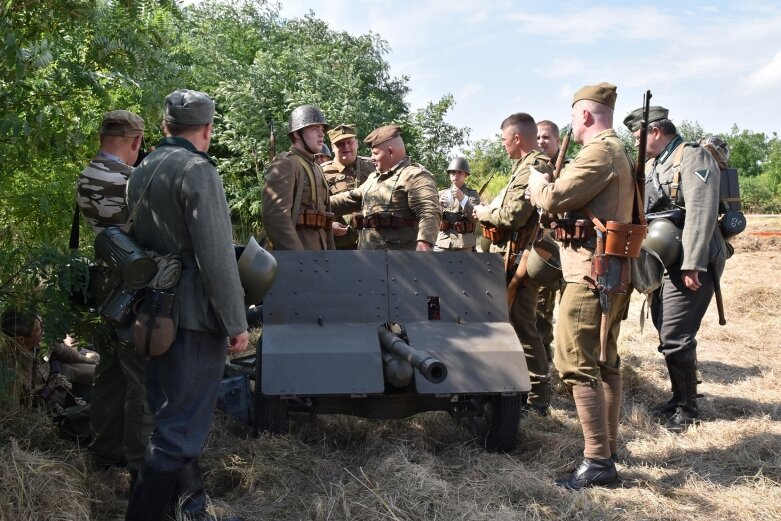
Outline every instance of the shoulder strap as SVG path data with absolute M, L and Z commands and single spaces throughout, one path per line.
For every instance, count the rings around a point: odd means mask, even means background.
M 75 209 L 72 222 L 70 238 L 69 243 L 69 248 L 72 250 L 78 249 L 79 245 L 79 232 L 80 214 L 80 210 L 77 202 L 75 206 Z
M 673 178 L 670 187 L 670 198 L 671 202 L 676 203 L 678 199 L 678 195 L 681 175 L 680 176 L 682 160 L 685 148 L 688 144 L 687 142 L 683 142 L 676 148 L 673 159 Z
M 178 147 L 171 147 L 171 150 L 166 153 L 160 160 L 151 175 L 141 195 L 135 205 L 126 223 L 121 228 L 125 233 L 129 233 L 132 227 L 134 218 L 147 191 L 152 181 L 162 165 L 170 156 L 178 150 Z

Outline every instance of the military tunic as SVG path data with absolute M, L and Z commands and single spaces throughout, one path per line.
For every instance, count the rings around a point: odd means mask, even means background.
M 598 364 L 600 344 L 599 337 L 602 313 L 597 292 L 589 289 L 583 277 L 591 274 L 591 261 L 596 242 L 592 239 L 586 242 L 571 241 L 561 242 L 561 264 L 566 284 L 559 304 L 554 363 L 564 382 L 573 385 L 591 385 L 601 378 L 601 371 L 618 374 L 620 362 L 617 352 L 617 341 L 622 316 L 629 301 L 629 293 L 612 295 L 608 319 L 607 360 L 603 368 Z M 548 212 L 567 215 L 572 218 L 586 218 L 581 208 L 586 207 L 604 224 L 608 220 L 631 223 L 635 188 L 631 162 L 623 145 L 613 129 L 606 129 L 594 136 L 582 149 L 556 180 L 536 186 L 531 193 L 531 200 Z
M 660 344 L 658 349 L 668 357 L 692 362 L 696 360 L 696 335 L 714 293 L 713 276 L 720 277 L 729 254 L 726 244 L 717 225 L 720 182 L 720 170 L 716 161 L 706 149 L 692 143 L 684 143 L 680 136 L 676 136 L 659 156 L 646 164 L 646 206 L 648 211 L 660 211 L 682 207 L 686 212 L 681 241 L 682 254 L 678 261 L 668 268 L 661 288 L 655 292 L 651 307 L 652 319 L 659 333 Z M 681 279 L 681 273 L 684 269 L 698 271 L 702 286 L 696 292 L 687 289 Z M 679 188 L 676 200 L 671 200 L 671 188 L 674 178 L 674 159 L 680 148 L 684 146 L 679 171 Z
M 99 465 L 119 465 L 124 457 L 130 470 L 138 471 L 143 461 L 145 445 L 152 428 L 152 419 L 147 403 L 144 382 L 144 360 L 129 342 L 130 331 L 120 331 L 104 321 L 96 328 L 93 340 L 94 348 L 101 358 L 96 368 L 91 397 L 90 422 L 94 435 L 89 451 L 94 462 Z M 129 214 L 125 198 L 126 184 L 134 168 L 123 163 L 116 157 L 99 152 L 82 172 L 77 183 L 77 203 L 82 214 L 96 235 L 108 226 L 124 226 Z M 107 278 L 98 285 L 108 287 L 121 282 L 103 266 L 100 276 Z M 109 294 L 97 294 L 98 305 L 102 304 Z
M 510 320 L 525 351 L 532 387 L 528 397 L 528 404 L 547 409 L 550 401 L 549 361 L 535 323 L 535 315 L 539 286 L 532 281 L 528 280 L 517 289 L 514 300 L 510 308 Z M 477 217 L 482 223 L 505 229 L 516 230 L 536 224 L 537 220 L 536 208 L 524 196 L 532 167 L 544 173 L 551 173 L 552 169 L 548 157 L 540 151 L 535 149 L 516 161 L 508 184 L 494 199 L 488 209 L 478 209 Z M 506 253 L 510 243 L 510 237 L 498 243 L 491 244 L 490 252 Z
M 469 188 L 465 184 L 460 188 L 465 197 L 460 203 L 453 194 L 454 190 L 450 187 L 439 192 L 440 202 L 442 199 L 442 194 L 448 196 L 447 202 L 442 204 L 442 208 L 445 215 L 452 214 L 457 214 L 458 218 L 474 224 L 475 220 L 473 216 L 474 206 L 480 204 L 480 197 L 476 190 Z M 440 230 L 436 242 L 436 248 L 443 250 L 462 250 L 473 251 L 476 244 L 476 237 L 474 231 L 466 233 L 459 233 L 455 227 L 451 226 L 446 230 Z
M 295 226 L 298 215 L 306 209 L 311 209 L 323 212 L 330 212 L 329 191 L 321 166 L 314 160 L 314 156 L 291 146 L 290 150 L 277 155 L 265 172 L 265 182 L 262 192 L 262 213 L 263 225 L 274 250 L 322 250 L 335 249 L 332 229 L 314 229 Z M 305 169 L 304 164 L 308 166 L 314 178 L 314 186 L 311 185 L 309 175 Z M 300 191 L 300 201 L 297 208 L 293 208 Z
M 345 165 L 340 162 L 338 157 L 321 165 L 330 191 L 330 196 L 358 188 L 376 168 L 374 162 L 368 158 L 358 156 L 352 165 Z M 334 238 L 336 249 L 348 249 L 353 250 L 357 249 L 359 234 L 350 224 L 351 213 L 344 215 L 336 215 L 336 217 L 349 227 L 347 235 Z
M 374 172 L 360 187 L 331 197 L 332 210 L 339 215 L 359 211 L 365 216 L 378 212 L 391 212 L 404 219 L 414 220 L 414 225 L 395 228 L 365 228 L 360 231 L 359 249 L 416 250 L 417 241 L 425 241 L 431 244 L 435 244 L 441 218 L 441 212 L 436 185 L 433 175 L 422 167 L 405 158 L 386 172 Z

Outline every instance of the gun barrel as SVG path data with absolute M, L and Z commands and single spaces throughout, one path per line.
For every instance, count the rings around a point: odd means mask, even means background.
M 447 376 L 447 368 L 441 361 L 425 353 L 419 351 L 412 347 L 397 335 L 388 330 L 384 326 L 380 326 L 378 330 L 380 342 L 382 349 L 407 361 L 427 379 L 433 383 L 441 383 Z

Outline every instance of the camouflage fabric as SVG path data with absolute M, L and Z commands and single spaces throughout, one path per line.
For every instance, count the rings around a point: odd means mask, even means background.
M 121 226 L 127 221 L 128 213 L 125 202 L 125 190 L 128 178 L 133 168 L 114 159 L 100 154 L 95 156 L 79 176 L 77 184 L 77 203 L 85 220 L 90 224 L 96 235 L 109 226 Z
M 414 164 L 407 157 L 385 173 L 375 172 L 358 188 L 331 197 L 331 203 L 334 213 L 341 214 L 360 211 L 365 215 L 381 211 L 390 211 L 403 218 L 416 219 L 417 223 L 413 226 L 380 229 L 366 228 L 361 231 L 358 249 L 416 250 L 417 240 L 435 244 L 441 218 L 441 212 L 436 185 L 433 175 L 420 165 Z

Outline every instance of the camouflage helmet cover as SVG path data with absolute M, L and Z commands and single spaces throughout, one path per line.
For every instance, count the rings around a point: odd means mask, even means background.
M 723 170 L 729 167 L 730 150 L 728 144 L 721 138 L 714 135 L 706 136 L 699 140 L 699 144 L 708 150 L 716 160 L 719 166 L 719 168 Z
M 455 157 L 450 163 L 447 168 L 448 173 L 452 171 L 459 170 L 469 174 L 471 173 L 468 161 L 463 157 Z
M 314 125 L 323 125 L 326 132 L 328 129 L 328 124 L 322 111 L 317 107 L 313 105 L 303 105 L 295 108 L 290 115 L 288 125 L 288 135 L 306 127 Z

